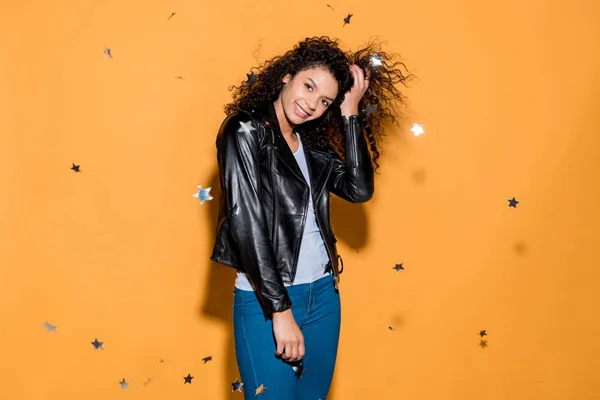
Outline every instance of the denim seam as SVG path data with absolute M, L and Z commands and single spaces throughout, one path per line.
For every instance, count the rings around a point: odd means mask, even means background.
M 312 287 L 312 283 L 309 283 L 308 288 L 308 293 L 307 306 L 305 310 L 305 314 L 304 323 L 305 324 L 308 319 L 308 314 L 311 308 L 311 301 Z
M 243 341 L 246 346 L 251 362 L 250 362 L 252 370 L 254 385 L 255 388 L 258 388 L 258 381 L 256 372 L 254 364 L 254 360 L 252 356 L 251 347 L 246 339 L 246 331 L 245 322 L 244 307 L 243 300 L 240 305 L 241 321 Z M 263 399 L 262 393 L 260 393 L 258 399 Z

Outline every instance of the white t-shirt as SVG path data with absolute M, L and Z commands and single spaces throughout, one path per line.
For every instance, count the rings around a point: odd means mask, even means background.
M 314 282 L 326 275 L 330 275 L 330 272 L 324 273 L 325 267 L 329 262 L 329 258 L 322 235 L 317 224 L 311 192 L 309 199 L 308 213 L 301 242 L 297 270 L 295 278 L 293 283 L 284 283 L 285 286 Z M 310 179 L 306 160 L 300 135 L 296 133 L 299 140 L 299 146 L 294 156 L 310 188 Z M 254 290 L 250 281 L 246 274 L 238 270 L 235 287 L 241 290 Z

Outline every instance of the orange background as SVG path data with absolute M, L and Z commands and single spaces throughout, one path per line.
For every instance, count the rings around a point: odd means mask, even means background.
M 399 54 L 419 79 L 407 90 L 412 110 L 401 127 L 390 128 L 372 202 L 352 206 L 334 198 L 332 219 L 345 265 L 341 283 L 343 318 L 339 356 L 330 399 L 515 399 L 600 399 L 600 348 L 598 243 L 600 220 L 600 78 L 600 4 L 596 0 L 475 2 L 471 1 L 369 2 L 351 0 L 343 3 L 305 2 L 237 1 L 233 2 L 121 1 L 86 2 L 61 0 L 53 2 L 12 1 L 0 11 L 0 178 L 2 182 L 0 256 L 0 399 L 241 399 L 230 385 L 238 376 L 234 357 L 231 312 L 234 271 L 210 262 L 217 206 L 215 133 L 224 117 L 222 106 L 231 99 L 227 87 L 245 80 L 250 68 L 312 35 L 339 37 L 347 50 L 355 50 L 375 34 L 388 41 L 383 50 Z M 198 185 L 211 186 L 215 200 L 201 204 L 193 197 Z M 415 138 L 409 130 L 414 122 L 423 124 L 426 133 Z M 479 330 L 487 328 L 487 347 L 480 346 Z M 89 343 L 96 338 L 105 343 L 101 352 Z M 58 327 L 56 334 L 45 330 L 45 320 Z M 406 269 L 398 274 L 391 268 L 402 261 Z M 520 201 L 516 209 L 507 206 L 513 195 Z M 354 13 L 350 24 L 342 27 L 347 12 Z M 188 372 L 194 377 L 192 385 L 182 383 Z M 122 390 L 118 382 L 125 377 L 130 390 Z M 111 49 L 113 60 L 103 54 L 104 45 Z M 80 165 L 81 174 L 70 169 L 71 162 Z

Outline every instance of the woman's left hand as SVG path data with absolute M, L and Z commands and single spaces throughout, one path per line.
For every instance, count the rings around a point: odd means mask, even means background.
M 351 64 L 350 69 L 354 79 L 354 83 L 351 89 L 345 93 L 345 97 L 340 107 L 341 113 L 346 116 L 358 114 L 358 108 L 359 102 L 368 88 L 369 84 L 370 71 L 367 68 L 367 75 L 365 78 L 362 68 L 355 64 Z

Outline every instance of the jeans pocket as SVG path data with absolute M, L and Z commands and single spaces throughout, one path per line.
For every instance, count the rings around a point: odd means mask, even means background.
M 247 290 L 243 290 L 236 288 L 234 290 L 234 299 L 233 303 L 234 307 L 240 307 L 245 304 L 251 303 L 257 301 L 256 296 L 256 292 Z
M 236 306 L 240 306 L 238 305 L 241 304 L 241 290 L 237 288 L 234 288 L 233 295 L 233 303 L 234 307 Z

